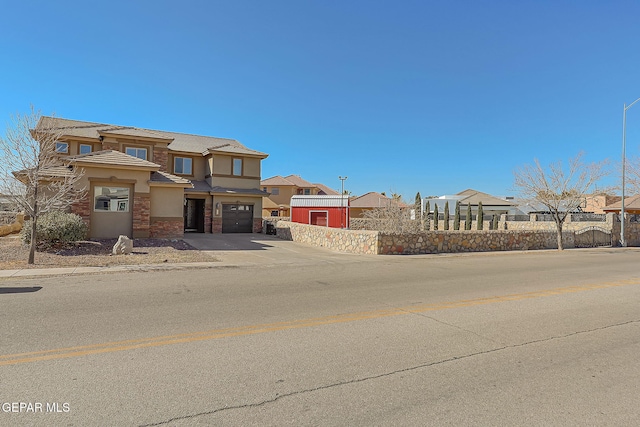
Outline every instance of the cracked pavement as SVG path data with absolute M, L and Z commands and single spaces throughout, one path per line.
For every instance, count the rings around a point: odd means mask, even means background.
M 57 414 L 0 413 L 0 424 L 184 426 L 211 425 L 635 425 L 639 423 L 640 275 L 636 275 L 636 252 L 592 251 L 459 257 L 381 257 L 379 262 L 353 260 L 269 269 L 255 268 L 114 274 L 79 277 L 18 279 L 5 285 L 13 288 L 42 286 L 37 292 L 0 294 L 1 312 L 0 401 L 69 402 L 70 412 Z

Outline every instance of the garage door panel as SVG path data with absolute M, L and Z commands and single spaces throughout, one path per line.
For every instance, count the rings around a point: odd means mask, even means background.
M 222 215 L 222 233 L 251 233 L 253 230 L 253 205 L 231 204 L 223 204 Z

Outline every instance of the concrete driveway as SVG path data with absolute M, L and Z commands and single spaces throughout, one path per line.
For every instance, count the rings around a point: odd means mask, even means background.
M 187 233 L 183 240 L 199 250 L 210 253 L 214 257 L 226 264 L 237 265 L 254 265 L 311 264 L 325 262 L 335 263 L 340 262 L 350 262 L 367 259 L 374 260 L 377 256 L 356 255 L 336 252 L 326 249 L 283 240 L 271 235 L 247 233 L 213 234 Z

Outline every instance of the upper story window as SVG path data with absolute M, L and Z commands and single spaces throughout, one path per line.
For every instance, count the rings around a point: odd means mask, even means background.
M 125 152 L 127 154 L 140 159 L 147 160 L 147 149 L 145 148 L 131 147 L 127 147 Z
M 234 158 L 233 161 L 233 167 L 232 174 L 235 176 L 242 176 L 242 163 L 243 163 L 242 159 L 238 158 Z
M 279 195 L 279 188 L 277 187 L 272 187 L 271 191 L 271 195 Z
M 65 153 L 65 154 L 69 152 L 69 144 L 65 142 L 61 142 L 57 141 L 55 147 L 56 154 L 57 153 Z
M 79 154 L 87 154 L 92 152 L 92 146 L 88 144 L 80 144 L 79 149 Z
M 311 190 L 307 188 L 305 188 L 303 192 L 304 195 L 309 195 L 311 194 Z
M 192 175 L 192 159 L 183 157 L 174 157 L 174 174 Z

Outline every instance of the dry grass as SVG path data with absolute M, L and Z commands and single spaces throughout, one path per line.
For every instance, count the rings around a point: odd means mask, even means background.
M 18 235 L 11 235 L 0 238 L 0 270 L 30 268 L 72 267 L 77 266 L 96 266 L 101 267 L 119 265 L 134 265 L 191 262 L 209 262 L 217 260 L 213 257 L 197 250 L 182 240 L 174 239 L 135 239 L 133 253 L 129 255 L 111 255 L 111 251 L 117 239 L 111 239 L 79 242 L 66 248 L 36 251 L 34 266 L 27 263 L 29 249 L 27 245 L 23 244 Z

